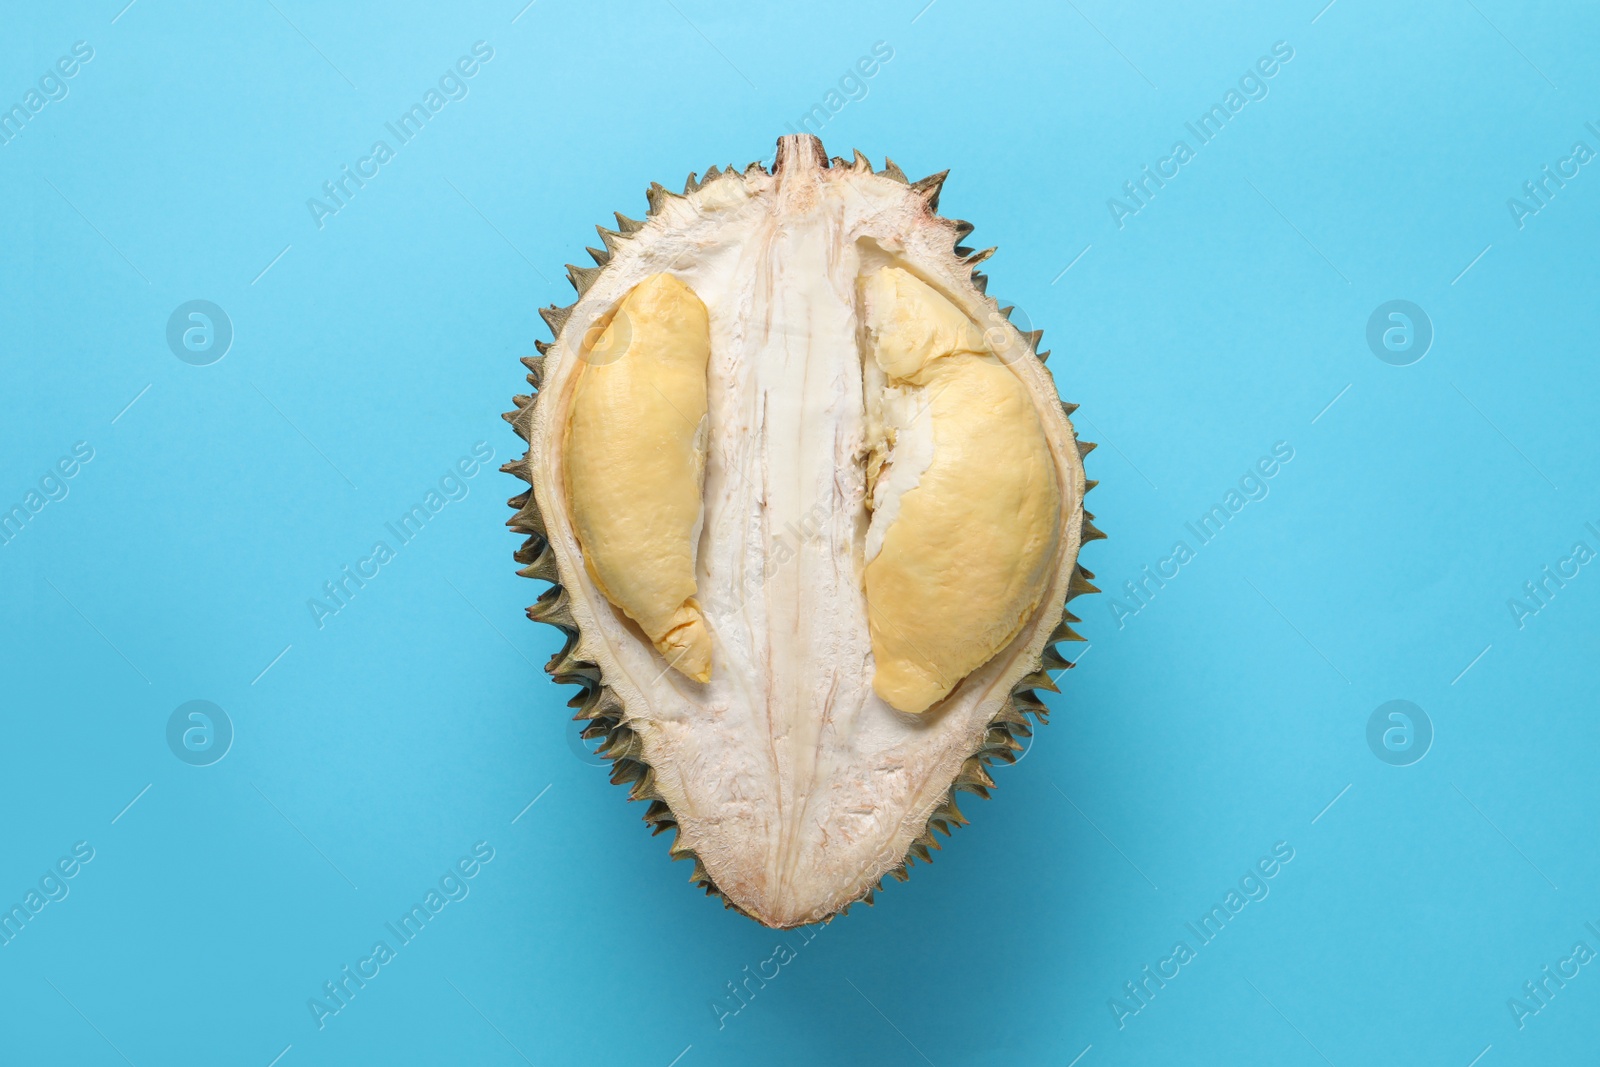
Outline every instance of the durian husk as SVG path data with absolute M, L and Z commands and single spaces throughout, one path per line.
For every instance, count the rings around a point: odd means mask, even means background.
M 580 636 L 532 488 L 507 501 L 514 513 L 506 524 L 526 538 L 514 554 L 519 575 L 550 583 L 545 592 L 525 611 L 529 619 L 553 626 L 563 634 L 563 646 L 544 667 L 554 682 L 579 686 L 568 705 L 586 725 L 580 736 L 602 741 L 597 751 L 611 762 L 611 783 L 629 787 L 629 799 L 647 803 L 643 818 L 653 835 L 672 830 L 671 858 L 691 861 L 690 881 L 741 914 L 749 914 L 719 889 L 693 849 L 682 841 L 672 809 L 654 786 L 654 771 L 646 760 L 640 739 L 626 723 L 626 712 L 597 665 L 575 655 Z M 940 849 L 938 834 L 948 835 L 968 821 L 958 809 L 957 793 L 966 792 L 987 799 L 995 785 L 989 766 L 1015 763 L 1037 724 L 1047 723 L 1049 711 L 1038 691 L 1060 692 L 1053 676 L 1075 665 L 1060 654 L 1058 643 L 1085 641 L 1072 627 L 1081 621 L 1070 609 L 1072 599 L 1098 591 L 1091 573 L 1075 557 L 1061 616 L 1034 661 L 989 722 L 987 731 L 902 857 L 884 876 L 905 882 L 915 861 L 932 862 L 932 852 Z M 743 169 L 710 167 L 699 179 L 691 172 L 680 195 L 654 182 L 646 191 L 648 210 L 643 221 L 615 213 L 616 229 L 597 225 L 603 248 L 586 248 L 595 266 L 567 265 L 568 277 L 580 300 L 620 246 L 654 217 L 668 200 L 695 192 L 714 181 L 742 181 L 748 173 L 772 173 L 755 161 Z M 532 392 L 513 397 L 515 409 L 502 415 L 530 448 L 521 457 L 500 467 L 533 486 L 536 458 L 530 440 L 545 354 L 558 342 L 576 303 L 539 309 L 553 335 L 551 342 L 535 341 L 537 355 L 522 358 Z M 856 150 L 851 161 L 835 156 L 827 165 L 880 175 L 909 186 L 935 211 L 947 170 L 912 182 L 891 159 L 878 171 Z M 952 253 L 969 266 L 972 285 L 989 300 L 990 309 L 1009 319 L 1014 310 L 987 297 L 987 277 L 975 268 L 997 250 L 992 248 L 975 251 L 958 243 L 975 228 L 963 220 L 949 219 L 957 238 Z M 1080 438 L 1070 419 L 1078 405 L 1062 402 L 1063 414 L 1081 460 L 1097 446 Z M 1078 546 L 1107 536 L 1093 524 L 1094 515 L 1084 507 Z M 1043 330 L 1024 332 L 1029 356 L 1043 364 L 1050 352 L 1038 349 Z M 873 904 L 883 879 L 834 914 L 847 914 L 852 903 Z M 1099 483 L 1084 478 L 1081 491 L 1085 494 Z M 807 139 L 824 160 L 820 141 Z

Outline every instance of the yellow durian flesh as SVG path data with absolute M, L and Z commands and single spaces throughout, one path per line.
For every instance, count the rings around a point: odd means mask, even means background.
M 946 696 L 962 679 L 1006 647 L 1038 605 L 1060 541 L 1060 494 L 1049 446 L 1028 393 L 1015 374 L 989 351 L 979 330 L 955 305 L 904 269 L 887 266 L 862 279 L 868 343 L 888 389 L 908 389 L 912 402 L 905 425 L 883 427 L 898 439 L 886 458 L 892 475 L 898 449 L 917 433 L 932 435 L 932 447 L 914 486 L 900 488 L 894 513 L 865 567 L 865 590 L 875 667 L 874 692 L 898 711 L 921 713 Z
M 637 623 L 671 667 L 697 682 L 708 681 L 711 671 L 711 635 L 696 599 L 695 552 L 702 516 L 709 337 L 707 309 L 693 291 L 671 274 L 657 272 L 630 290 L 594 343 L 586 348 L 572 400 L 564 452 L 566 485 L 585 569 L 608 600 Z

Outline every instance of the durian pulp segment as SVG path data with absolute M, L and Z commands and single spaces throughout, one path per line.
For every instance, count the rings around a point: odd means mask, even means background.
M 882 401 L 874 406 L 869 375 L 869 446 L 888 468 L 873 479 L 872 514 L 866 545 L 865 591 L 876 671 L 873 684 L 876 694 L 901 712 L 923 713 L 1015 637 L 1043 597 L 1059 541 L 1060 494 L 1049 446 L 1029 396 L 1019 379 L 988 350 L 981 332 L 956 306 L 903 268 L 885 267 L 861 279 L 867 343 L 882 380 Z
M 707 681 L 711 673 L 712 641 L 696 598 L 695 555 L 702 519 L 701 498 L 705 460 L 706 382 L 709 342 L 706 308 L 692 290 L 670 274 L 657 272 L 630 290 L 594 344 L 584 347 L 567 430 L 565 476 L 586 571 L 608 600 L 636 621 L 671 667 L 699 682 Z

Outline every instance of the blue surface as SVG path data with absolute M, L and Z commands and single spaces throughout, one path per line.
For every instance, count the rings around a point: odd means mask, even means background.
M 39 907 L 0 948 L 0 1062 L 96 1064 L 1069 1064 L 1542 1065 L 1579 1062 L 1599 1040 L 1600 860 L 1596 855 L 1600 576 L 1595 273 L 1600 164 L 1574 161 L 1575 141 L 1600 152 L 1595 7 L 1500 0 L 1209 5 L 1078 3 L 713 4 L 705 0 L 361 5 L 110 1 L 7 6 L 0 18 L 0 104 L 38 105 L 0 147 L 1 507 L 23 506 L 0 547 L 4 755 L 0 902 Z M 1107 594 L 1078 602 L 1089 642 L 1034 745 L 933 864 L 822 931 L 774 935 L 702 898 L 570 734 L 563 691 L 541 674 L 556 635 L 521 618 L 538 585 L 514 577 L 501 464 L 519 444 L 500 418 L 542 325 L 535 307 L 570 300 L 562 274 L 613 209 L 640 216 L 646 183 L 758 157 L 816 104 L 830 152 L 890 155 L 913 176 L 951 167 L 944 212 L 976 222 L 994 293 L 1044 327 L 1062 393 L 1078 403 L 1105 541 L 1083 555 Z M 317 620 L 307 604 L 348 565 L 372 575 L 345 605 Z M 348 166 L 371 174 L 335 214 L 306 205 Z M 385 130 L 433 87 L 440 107 L 407 143 Z M 1420 361 L 1418 318 L 1367 320 L 1396 299 L 1420 307 L 1433 335 Z M 168 319 L 196 299 L 220 307 L 233 334 L 220 361 L 221 320 Z M 349 967 L 371 975 L 334 1013 L 323 989 Z M 385 925 L 432 901 L 439 910 L 408 943 Z M 1569 176 L 1541 205 L 1522 188 L 1566 160 Z M 841 80 L 878 41 L 893 52 L 868 81 Z M 388 530 L 415 505 L 438 507 L 407 543 Z M 1229 119 L 1206 144 L 1187 127 L 1217 103 Z M 1123 194 L 1147 165 L 1170 175 L 1151 198 Z M 1238 907 L 1209 944 L 1187 924 Z M 777 970 L 742 1008 L 726 986 Z

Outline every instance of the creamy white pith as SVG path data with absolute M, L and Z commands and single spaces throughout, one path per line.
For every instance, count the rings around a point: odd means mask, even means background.
M 575 309 L 562 337 L 578 339 L 642 280 L 665 271 L 689 286 L 708 310 L 710 335 L 703 504 L 694 556 L 698 600 L 714 637 L 710 681 L 699 685 L 675 672 L 587 577 L 560 480 L 541 470 L 535 490 L 582 635 L 579 653 L 602 665 L 687 840 L 723 892 L 758 919 L 781 926 L 819 919 L 860 896 L 899 861 L 1017 679 L 1030 668 L 1060 612 L 1081 513 L 1082 471 L 1065 418 L 1044 419 L 1040 428 L 1061 483 L 1056 542 L 1036 600 L 1015 639 L 923 717 L 897 713 L 872 692 L 874 665 L 861 577 L 934 455 L 928 396 L 887 379 L 863 352 L 860 277 L 890 264 L 909 268 L 981 322 L 994 313 L 948 251 L 951 232 L 901 183 L 796 158 L 777 176 L 720 179 L 684 200 L 672 200 L 624 247 Z M 534 426 L 535 453 L 560 455 L 571 383 L 584 367 L 574 345 L 551 351 Z M 1013 369 L 1039 407 L 1057 403 L 1047 375 L 1030 360 Z
M 918 486 L 934 457 L 933 421 L 927 417 L 929 397 L 920 389 L 887 383 L 881 370 L 873 362 L 865 365 L 867 412 L 865 431 L 867 446 L 867 483 L 869 488 L 871 517 L 864 548 L 864 562 L 871 563 L 880 553 L 886 532 L 899 516 L 901 497 Z

